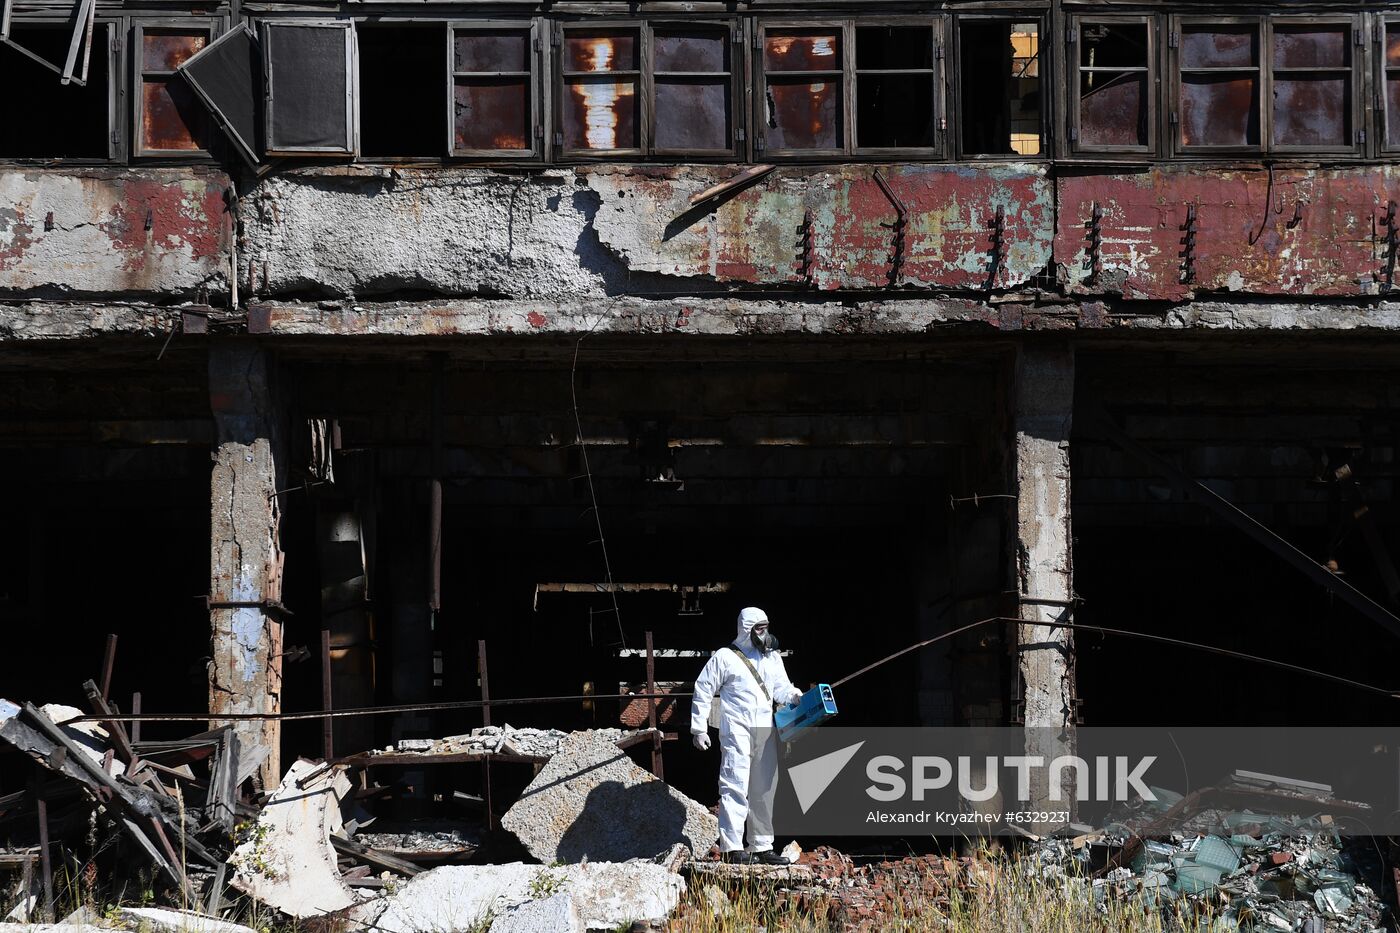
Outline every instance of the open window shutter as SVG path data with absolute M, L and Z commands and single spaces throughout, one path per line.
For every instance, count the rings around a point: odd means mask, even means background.
M 258 164 L 261 150 L 259 124 L 263 80 L 261 54 L 256 37 L 246 26 L 239 25 L 184 62 L 177 70 L 212 113 L 241 156 L 254 166 Z
M 263 23 L 263 55 L 267 79 L 265 108 L 266 150 L 269 155 L 354 155 L 354 29 L 350 22 L 313 22 L 288 20 Z

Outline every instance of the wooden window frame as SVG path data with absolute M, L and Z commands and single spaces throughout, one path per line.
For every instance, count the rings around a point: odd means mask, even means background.
M 206 49 L 222 36 L 224 23 L 222 17 L 191 17 L 182 19 L 138 17 L 133 19 L 131 29 L 130 82 L 131 112 L 131 158 L 137 159 L 210 159 L 213 154 L 206 148 L 184 150 L 146 149 L 142 144 L 142 127 L 144 115 L 144 85 L 147 76 L 158 75 L 184 82 L 175 72 L 148 71 L 143 68 L 144 36 L 147 30 L 193 32 L 202 29 L 206 34 Z M 211 112 L 207 117 L 207 131 L 219 130 Z M 202 108 L 207 107 L 204 100 L 191 91 L 197 97 Z
M 730 162 L 740 158 L 740 147 L 745 140 L 744 109 L 741 94 L 744 79 L 743 32 L 738 22 L 732 18 L 717 19 L 658 17 L 645 20 L 643 71 L 644 98 L 647 108 L 644 147 L 649 157 L 664 159 L 684 159 L 688 161 L 717 161 Z M 711 72 L 693 73 L 700 78 L 710 74 L 715 79 L 727 73 L 726 91 L 728 96 L 729 134 L 727 149 L 662 148 L 655 145 L 656 133 L 656 78 L 655 31 L 662 29 L 708 29 L 724 33 L 728 46 L 728 72 Z M 662 76 L 679 76 L 678 72 L 662 72 Z
M 988 161 L 1011 162 L 1046 161 L 1052 159 L 1054 141 L 1051 134 L 1052 95 L 1049 91 L 1054 85 L 1052 51 L 1053 45 L 1048 39 L 1050 18 L 1046 10 L 1035 9 L 1022 12 L 1000 11 L 957 13 L 951 18 L 949 46 L 952 62 L 948 66 L 950 75 L 949 137 L 951 157 L 960 162 L 984 162 Z M 966 22 L 1001 22 L 1005 23 L 1036 22 L 1038 29 L 1038 77 L 1041 84 L 1041 100 L 1039 120 L 1040 152 L 1034 155 L 985 153 L 968 152 L 964 147 L 961 120 L 961 63 L 963 54 L 961 25 Z
M 946 155 L 948 134 L 947 15 L 928 14 L 799 20 L 787 18 L 761 19 L 755 23 L 752 54 L 753 104 L 750 116 L 754 127 L 753 142 L 756 159 L 775 162 L 886 159 L 942 160 Z M 771 148 L 766 145 L 767 91 L 769 73 L 763 60 L 768 32 L 809 31 L 822 29 L 835 30 L 841 41 L 841 58 L 838 69 L 814 72 L 794 71 L 774 71 L 774 76 L 787 77 L 809 75 L 816 79 L 839 75 L 841 86 L 839 103 L 842 133 L 839 147 L 819 149 Z M 929 72 L 933 85 L 932 95 L 934 140 L 931 146 L 891 147 L 859 146 L 857 101 L 860 75 Z M 932 66 L 928 69 L 886 69 L 860 68 L 857 60 L 856 33 L 859 28 L 918 27 L 930 30 L 932 44 Z
M 1390 126 L 1388 88 L 1389 73 L 1393 70 L 1396 75 L 1396 80 L 1400 82 L 1400 65 L 1390 68 L 1387 58 L 1387 33 L 1391 25 L 1400 26 L 1400 14 L 1389 14 L 1381 13 L 1376 16 L 1374 99 L 1376 141 L 1374 151 L 1385 155 L 1400 153 L 1400 141 L 1390 144 Z
M 1359 158 L 1365 155 L 1367 131 L 1362 104 L 1365 69 L 1366 35 L 1361 17 L 1351 14 L 1316 14 L 1312 15 L 1280 15 L 1266 17 L 1268 69 L 1266 102 L 1270 103 L 1270 118 L 1272 122 L 1272 105 L 1276 72 L 1295 74 L 1313 71 L 1320 73 L 1338 73 L 1347 70 L 1342 68 L 1297 69 L 1293 68 L 1276 69 L 1273 58 L 1274 46 L 1274 31 L 1277 26 L 1304 25 L 1341 25 L 1349 28 L 1349 103 L 1351 110 L 1349 126 L 1352 141 L 1346 146 L 1287 146 L 1274 144 L 1272 138 L 1273 125 L 1271 121 L 1268 151 L 1273 154 L 1330 155 L 1349 158 Z
M 447 22 L 446 38 L 447 71 L 447 109 L 446 113 L 447 151 L 452 159 L 528 161 L 543 161 L 545 153 L 545 127 L 548 123 L 543 90 L 541 22 L 536 18 L 525 19 L 453 20 Z M 534 111 L 530 132 L 532 145 L 525 150 L 456 149 L 455 87 L 458 76 L 478 78 L 496 76 L 527 77 L 529 98 Z M 528 72 L 491 73 L 483 72 L 458 72 L 455 67 L 455 43 L 459 31 L 463 33 L 499 31 L 522 31 L 528 34 Z
M 1128 155 L 1146 158 L 1154 156 L 1159 152 L 1158 59 L 1158 18 L 1151 14 L 1072 14 L 1068 19 L 1065 64 L 1065 99 L 1068 119 L 1067 136 L 1070 152 L 1075 155 L 1094 155 L 1103 154 Z M 1146 27 L 1147 45 L 1147 62 L 1145 68 L 1094 68 L 1095 71 L 1121 73 L 1142 71 L 1146 74 L 1147 141 L 1145 145 L 1119 146 L 1092 145 L 1082 142 L 1081 123 L 1081 75 L 1086 70 L 1081 64 L 1083 27 L 1087 25 L 1108 24 L 1142 25 Z
M 1365 73 L 1364 62 L 1366 49 L 1364 23 L 1359 15 L 1342 14 L 1217 16 L 1176 14 L 1170 17 L 1168 42 L 1171 82 L 1168 126 L 1171 138 L 1166 150 L 1172 159 L 1191 159 L 1241 156 L 1255 158 L 1280 155 L 1316 157 L 1362 158 L 1366 152 L 1366 123 L 1361 104 Z M 1184 25 L 1255 25 L 1259 39 L 1258 94 L 1260 143 L 1256 146 L 1186 146 L 1181 141 L 1182 63 L 1181 37 Z M 1352 141 L 1344 146 L 1299 146 L 1277 145 L 1273 142 L 1274 40 L 1274 28 L 1279 25 L 1344 25 L 1351 30 L 1350 57 L 1350 96 Z M 1247 72 L 1246 68 L 1225 67 L 1221 72 Z M 1279 69 L 1280 73 L 1297 73 L 1306 69 Z M 1199 73 L 1210 69 L 1186 69 L 1186 73 Z M 1339 72 L 1341 68 L 1323 68 L 1318 71 Z
M 741 47 L 743 34 L 738 20 L 732 17 L 718 18 L 659 16 L 623 20 L 583 19 L 554 22 L 551 34 L 554 99 L 552 111 L 553 155 L 561 162 L 589 162 L 637 159 L 731 162 L 741 158 L 745 131 L 741 94 L 745 75 Z M 656 146 L 656 106 L 655 31 L 669 28 L 708 29 L 724 33 L 730 45 L 727 90 L 730 121 L 728 147 L 723 149 L 660 148 Z M 570 78 L 611 73 L 638 80 L 637 146 L 607 150 L 566 148 L 563 134 L 564 107 Z M 636 30 L 638 68 L 611 72 L 572 72 L 565 69 L 565 40 L 569 33 Z M 726 73 L 714 72 L 708 74 L 718 77 Z
M 640 19 L 613 20 L 591 19 L 555 22 L 552 34 L 553 57 L 555 62 L 554 154 L 560 161 L 611 161 L 643 158 L 647 152 L 650 109 L 645 78 L 648 68 L 644 21 Z M 566 146 L 563 132 L 564 106 L 570 78 L 612 74 L 637 81 L 637 146 L 609 149 L 571 149 Z M 565 40 L 570 33 L 609 31 L 620 32 L 630 30 L 636 31 L 636 68 L 605 72 L 580 72 L 566 71 L 564 66 Z
M 301 158 L 321 156 L 358 158 L 359 152 L 358 125 L 358 74 L 356 24 L 353 19 L 339 19 L 287 17 L 262 20 L 259 24 L 259 38 L 261 45 L 264 78 L 263 83 L 264 156 Z M 346 139 L 343 147 L 279 147 L 273 133 L 276 89 L 274 60 L 275 46 L 273 35 L 275 30 L 283 27 L 337 28 L 344 31 L 346 90 Z

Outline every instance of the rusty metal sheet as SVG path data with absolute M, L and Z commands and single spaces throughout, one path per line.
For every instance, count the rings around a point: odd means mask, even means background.
M 725 202 L 710 215 L 687 220 L 689 195 L 722 179 L 723 168 L 600 170 L 586 176 L 605 204 L 594 219 L 599 238 L 634 270 L 762 284 L 810 285 L 823 290 L 880 288 L 889 285 L 896 210 L 875 179 L 872 167 L 852 165 L 830 170 L 782 169 Z M 1054 221 L 1052 188 L 1042 167 L 1010 164 L 993 166 L 904 165 L 879 167 L 890 187 L 909 210 L 899 285 L 964 289 L 1009 288 L 1021 285 L 1049 264 Z M 800 225 L 811 215 L 812 260 L 805 276 L 799 253 Z M 1001 258 L 994 257 L 998 208 L 1003 219 Z
M 480 73 L 519 72 L 530 72 L 530 36 L 528 30 L 495 30 L 463 30 L 456 33 L 454 43 L 454 71 Z
M 202 288 L 223 289 L 229 257 L 229 222 L 222 203 L 228 177 L 208 169 L 52 170 L 30 169 L 0 174 L 0 294 L 61 290 L 74 295 L 100 294 L 109 295 L 165 293 L 190 296 Z M 50 230 L 44 220 L 50 213 L 54 217 Z
M 1069 176 L 1058 179 L 1059 225 L 1054 249 L 1061 277 L 1073 292 L 1117 293 L 1135 299 L 1182 300 L 1196 293 L 1232 291 L 1271 295 L 1374 295 L 1384 274 L 1384 244 L 1376 231 L 1390 192 L 1397 190 L 1400 173 L 1392 168 L 1373 166 L 1330 170 L 1275 170 L 1271 181 L 1268 171 L 1193 171 L 1189 169 L 1151 169 L 1138 174 Z M 1195 245 L 1188 257 L 1185 243 L 1188 209 L 1194 208 Z M 1097 276 L 1092 248 L 1095 207 L 1099 210 Z
M 471 79 L 458 77 L 454 83 L 454 148 L 458 150 L 525 150 L 531 148 L 531 132 L 532 113 L 529 78 L 489 78 Z

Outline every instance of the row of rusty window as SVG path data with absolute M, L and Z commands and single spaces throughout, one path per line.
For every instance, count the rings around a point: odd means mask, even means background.
M 489 159 L 668 158 L 694 159 L 896 157 L 1025 158 L 1044 154 L 1046 123 L 1042 22 L 1010 16 L 969 15 L 788 21 L 433 22 L 385 23 L 285 18 L 228 30 L 215 18 L 97 23 L 102 36 L 130 35 L 133 157 L 191 156 L 227 147 L 256 163 L 274 156 L 457 157 Z M 1357 16 L 1267 17 L 1110 15 L 1071 17 L 1063 39 L 1068 151 L 1158 155 L 1307 152 L 1366 155 L 1364 90 L 1376 81 L 1377 117 L 1383 148 L 1400 147 L 1400 24 Z M 114 157 L 123 152 L 116 126 L 120 42 L 103 61 L 102 41 L 87 86 L 61 85 L 29 67 L 36 58 L 60 57 L 69 37 L 64 24 L 15 23 L 5 42 L 27 49 L 25 57 L 0 44 L 0 82 L 36 89 L 20 106 L 26 133 L 0 134 L 0 157 Z M 1367 26 L 1375 29 L 1376 75 L 1368 79 Z

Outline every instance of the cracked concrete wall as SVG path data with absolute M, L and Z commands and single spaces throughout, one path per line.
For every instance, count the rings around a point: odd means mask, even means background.
M 209 348 L 210 402 L 218 432 L 211 478 L 211 517 L 210 620 L 212 636 L 209 676 L 209 713 L 279 713 L 282 687 L 282 619 L 267 604 L 281 602 L 282 551 L 280 547 L 278 481 L 286 469 L 279 412 L 272 394 L 272 365 L 267 350 L 246 344 L 219 343 Z M 276 787 L 280 777 L 280 724 L 276 721 L 237 722 L 236 727 L 248 750 L 262 744 L 271 752 L 259 771 L 265 788 Z
M 166 298 L 193 297 L 201 290 L 225 292 L 230 266 L 230 224 L 224 211 L 223 194 L 229 183 L 222 173 L 199 169 L 35 169 L 0 172 L 0 296 L 64 297 L 110 295 L 148 295 Z

